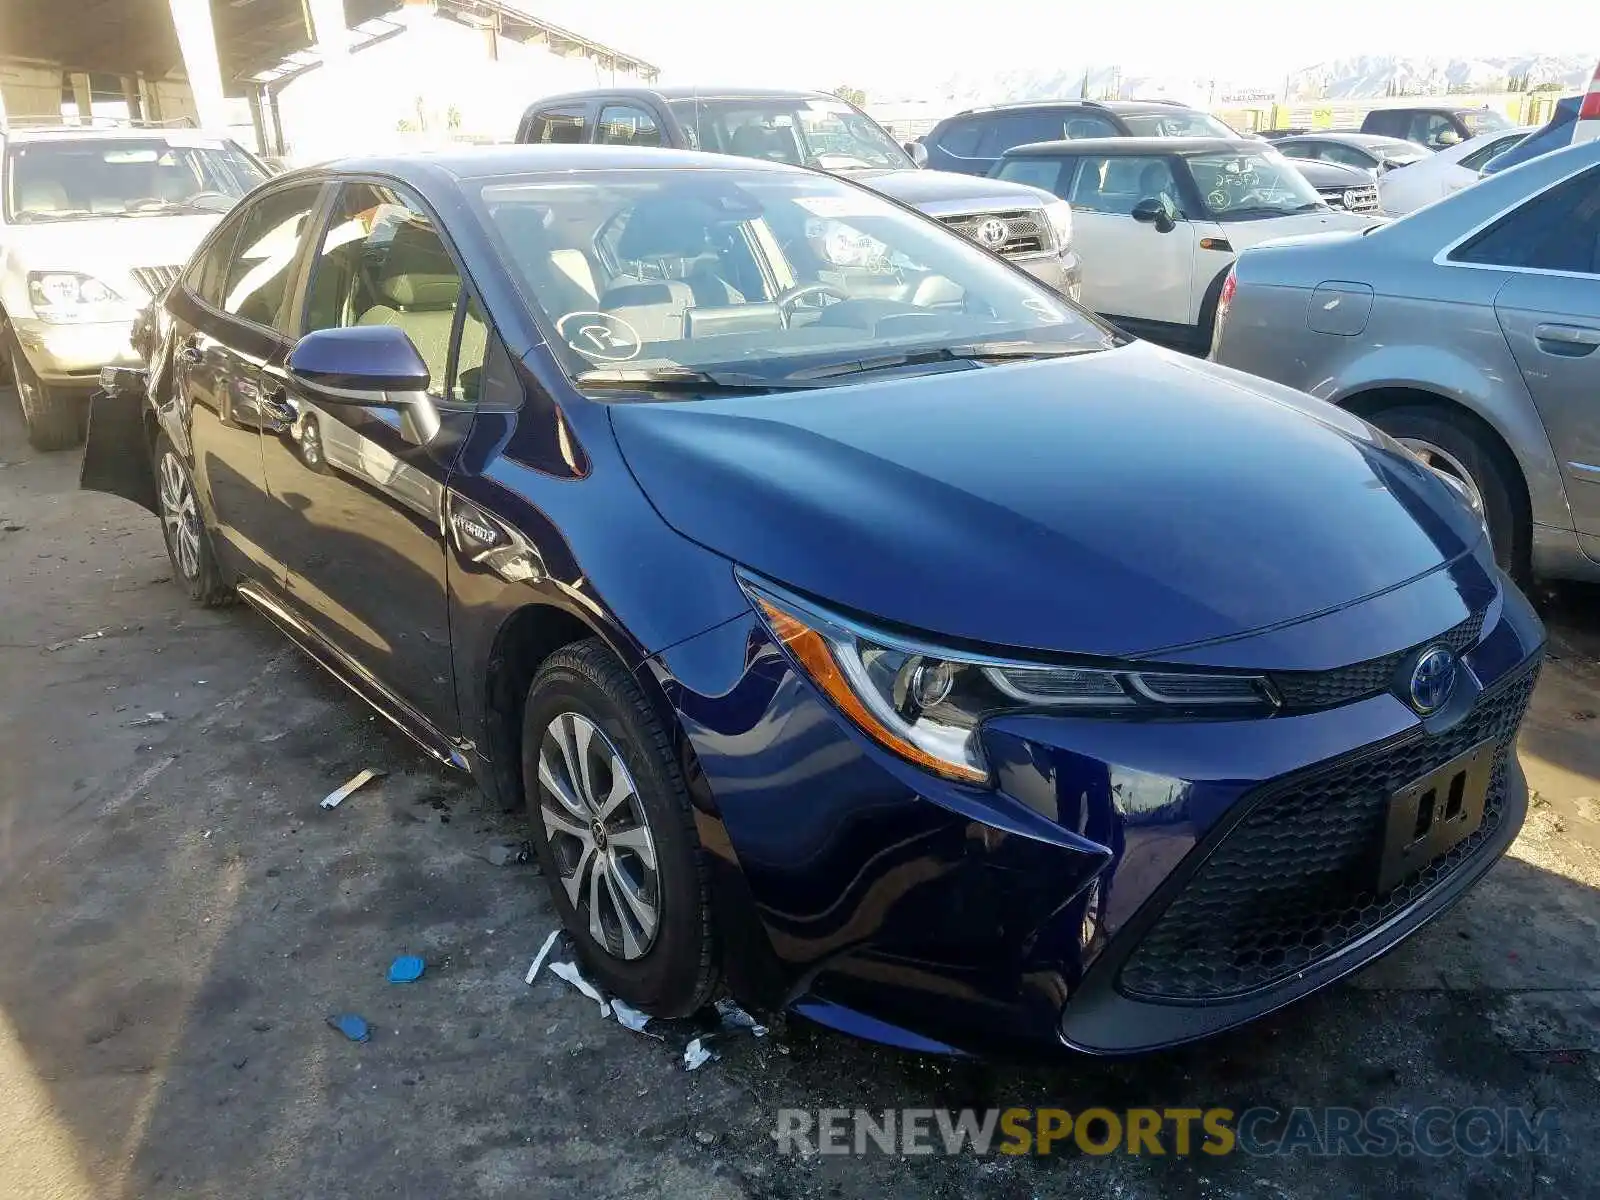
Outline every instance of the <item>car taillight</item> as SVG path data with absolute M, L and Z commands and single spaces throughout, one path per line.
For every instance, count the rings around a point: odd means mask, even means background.
M 1237 287 L 1236 271 L 1235 267 L 1230 267 L 1222 287 L 1219 299 L 1218 312 L 1219 319 L 1225 313 L 1234 297 Z
M 1572 144 L 1579 144 L 1600 138 L 1600 65 L 1597 65 L 1579 109 L 1579 115 L 1573 131 Z

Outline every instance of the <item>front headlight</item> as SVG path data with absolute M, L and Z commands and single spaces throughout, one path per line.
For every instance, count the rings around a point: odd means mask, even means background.
M 1049 222 L 1055 237 L 1057 250 L 1065 250 L 1071 245 L 1072 233 L 1072 208 L 1065 200 L 1056 200 L 1046 205 L 1044 211 L 1046 217 Z
M 107 285 L 94 277 L 75 272 L 29 272 L 28 289 L 29 300 L 36 316 L 46 321 L 63 323 L 132 320 L 137 310 Z
M 1006 712 L 1050 710 L 1125 716 L 1172 714 L 1186 710 L 1226 708 L 1230 715 L 1261 715 L 1277 707 L 1268 680 L 1258 675 L 1112 669 L 1037 664 L 933 647 L 856 624 L 741 575 L 742 584 L 771 635 L 812 683 L 862 731 L 886 749 L 937 775 L 969 784 L 988 784 L 991 778 L 979 735 L 984 720 Z

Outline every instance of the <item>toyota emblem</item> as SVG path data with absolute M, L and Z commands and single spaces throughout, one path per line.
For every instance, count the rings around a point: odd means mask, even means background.
M 1412 671 L 1408 689 L 1410 705 L 1421 715 L 1430 715 L 1444 706 L 1451 696 L 1457 675 L 1457 661 L 1451 650 L 1442 646 L 1433 646 L 1424 651 L 1417 660 Z
M 1008 231 L 1005 222 L 998 218 L 989 218 L 979 223 L 974 232 L 974 237 L 977 242 L 984 247 L 991 250 L 996 250 L 1004 244 L 1008 236 Z

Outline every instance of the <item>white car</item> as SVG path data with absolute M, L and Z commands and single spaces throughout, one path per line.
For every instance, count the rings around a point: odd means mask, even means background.
M 1479 179 L 1481 170 L 1491 159 L 1524 139 L 1536 127 L 1525 126 L 1512 129 L 1486 133 L 1440 150 L 1419 162 L 1386 173 L 1379 180 L 1380 206 L 1391 215 L 1403 215 L 1472 184 Z
M 1269 240 L 1323 232 L 1367 229 L 1382 218 L 1332 209 L 1292 162 L 1258 139 L 1121 137 L 1040 143 L 1010 149 L 994 171 L 1000 178 L 1041 187 L 1070 202 L 1074 216 L 1075 242 L 1082 267 L 1082 303 L 1130 332 L 1175 348 L 1203 352 L 1209 346 L 1219 297 L 1227 271 L 1239 251 Z
M 138 310 L 175 278 L 201 239 L 248 189 L 268 178 L 267 170 L 234 142 L 187 129 L 71 127 L 0 129 L 0 359 L 16 386 L 30 440 L 39 449 L 66 448 L 81 439 L 87 399 L 102 366 L 136 363 L 128 336 Z

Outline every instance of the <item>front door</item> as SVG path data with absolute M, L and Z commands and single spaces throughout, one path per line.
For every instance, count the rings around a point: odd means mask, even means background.
M 486 330 L 482 320 L 458 313 L 463 293 L 462 276 L 423 205 L 389 187 L 351 181 L 343 185 L 311 259 L 301 331 L 386 323 L 406 331 L 430 369 L 429 394 L 440 407 L 444 429 L 424 445 L 395 409 L 316 403 L 282 367 L 268 367 L 262 387 L 276 415 L 263 442 L 267 487 L 296 517 L 295 535 L 284 539 L 288 596 L 295 609 L 356 671 L 448 737 L 458 731 L 449 631 L 442 510 L 453 449 L 465 435 L 473 414 L 451 381 L 482 364 Z
M 1163 156 L 1087 155 L 1075 159 L 1075 174 L 1063 174 L 1064 193 L 1073 207 L 1074 243 L 1083 265 L 1083 303 L 1094 311 L 1110 316 L 1174 325 L 1191 325 L 1195 320 L 1192 301 L 1194 262 L 1199 235 L 1195 222 L 1185 215 L 1170 160 Z M 1134 220 L 1133 209 L 1146 199 L 1163 200 L 1177 216 L 1174 227 L 1164 233 L 1155 225 Z
M 284 313 L 307 226 L 321 196 L 321 184 L 306 184 L 271 192 L 241 208 L 190 268 L 172 296 L 172 384 L 189 437 L 193 472 L 217 553 L 228 572 L 273 582 L 281 579 L 281 564 L 272 547 L 279 514 L 265 490 L 261 440 L 260 371 L 285 350 Z

